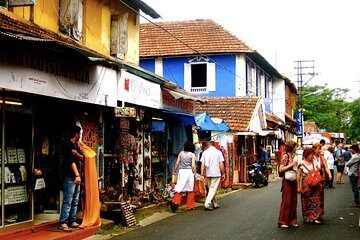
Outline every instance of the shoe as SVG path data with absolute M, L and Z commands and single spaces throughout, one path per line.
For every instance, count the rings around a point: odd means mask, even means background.
M 349 206 L 351 207 L 360 207 L 360 204 L 359 204 L 354 203 Z
M 187 208 L 187 211 L 191 211 L 195 209 L 196 208 Z
M 85 227 L 77 223 L 74 223 L 70 225 L 70 228 L 75 228 L 84 229 Z
M 60 226 L 60 230 L 61 230 L 65 232 L 72 232 L 72 229 L 70 228 L 66 225 L 62 225 Z
M 296 223 L 289 226 L 296 228 L 300 226 Z
M 220 208 L 220 205 L 218 204 L 214 204 L 213 207 L 215 209 Z
M 283 225 L 279 225 L 280 228 L 288 228 L 289 226 L 284 224 Z
M 205 210 L 213 210 L 214 209 L 211 205 L 210 203 L 209 205 L 205 206 Z
M 322 224 L 322 222 L 318 220 L 316 220 L 312 223 L 317 224 Z

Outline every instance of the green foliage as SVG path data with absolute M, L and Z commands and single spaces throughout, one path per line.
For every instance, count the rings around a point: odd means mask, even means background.
M 325 129 L 329 132 L 347 132 L 349 128 L 350 111 L 349 110 L 350 104 L 345 101 L 347 92 L 350 90 L 338 88 L 334 89 L 329 89 L 325 86 L 311 86 L 309 87 L 305 87 L 301 89 L 302 95 L 303 96 L 302 101 L 298 100 L 297 105 L 300 109 L 302 105 L 304 120 L 306 121 L 315 122 L 320 129 Z M 312 94 L 317 93 L 319 94 Z
M 349 108 L 350 114 L 350 118 L 348 132 L 347 131 L 349 139 L 351 139 L 357 142 L 359 142 L 360 140 L 360 98 L 357 99 L 351 103 Z

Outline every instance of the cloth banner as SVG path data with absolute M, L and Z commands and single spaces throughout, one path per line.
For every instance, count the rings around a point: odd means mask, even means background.
M 100 221 L 100 201 L 98 183 L 98 176 L 96 168 L 96 161 L 95 159 L 96 153 L 82 142 L 80 140 L 78 144 L 82 151 L 85 156 L 84 168 L 85 188 L 85 203 L 83 220 L 81 225 L 85 227 L 96 226 L 100 226 L 101 222 Z

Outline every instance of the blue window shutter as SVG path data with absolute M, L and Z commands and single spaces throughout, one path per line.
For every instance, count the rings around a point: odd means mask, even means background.
M 208 63 L 207 66 L 207 91 L 216 91 L 216 73 L 215 69 L 216 67 L 215 63 Z

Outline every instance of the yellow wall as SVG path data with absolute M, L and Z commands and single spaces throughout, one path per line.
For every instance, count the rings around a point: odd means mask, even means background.
M 32 7 L 28 6 L 22 7 L 13 7 L 8 9 L 13 12 L 18 16 L 25 19 L 30 21 L 30 11 L 34 11 L 34 23 L 35 23 L 44 28 L 55 32 L 58 32 L 59 27 L 58 24 L 59 4 L 59 0 L 37 0 L 35 5 Z
M 111 0 L 83 0 L 84 11 L 83 14 L 83 38 L 82 43 L 89 48 L 104 55 L 110 55 L 110 42 L 111 20 L 111 15 L 128 12 L 128 51 L 125 55 L 125 61 L 139 64 L 139 15 L 128 8 L 119 1 Z M 27 20 L 31 20 L 31 16 L 30 12 L 34 10 L 34 23 L 46 29 L 59 33 L 59 0 L 37 0 L 35 6 L 17 7 L 9 8 L 9 11 L 13 12 L 18 16 Z

